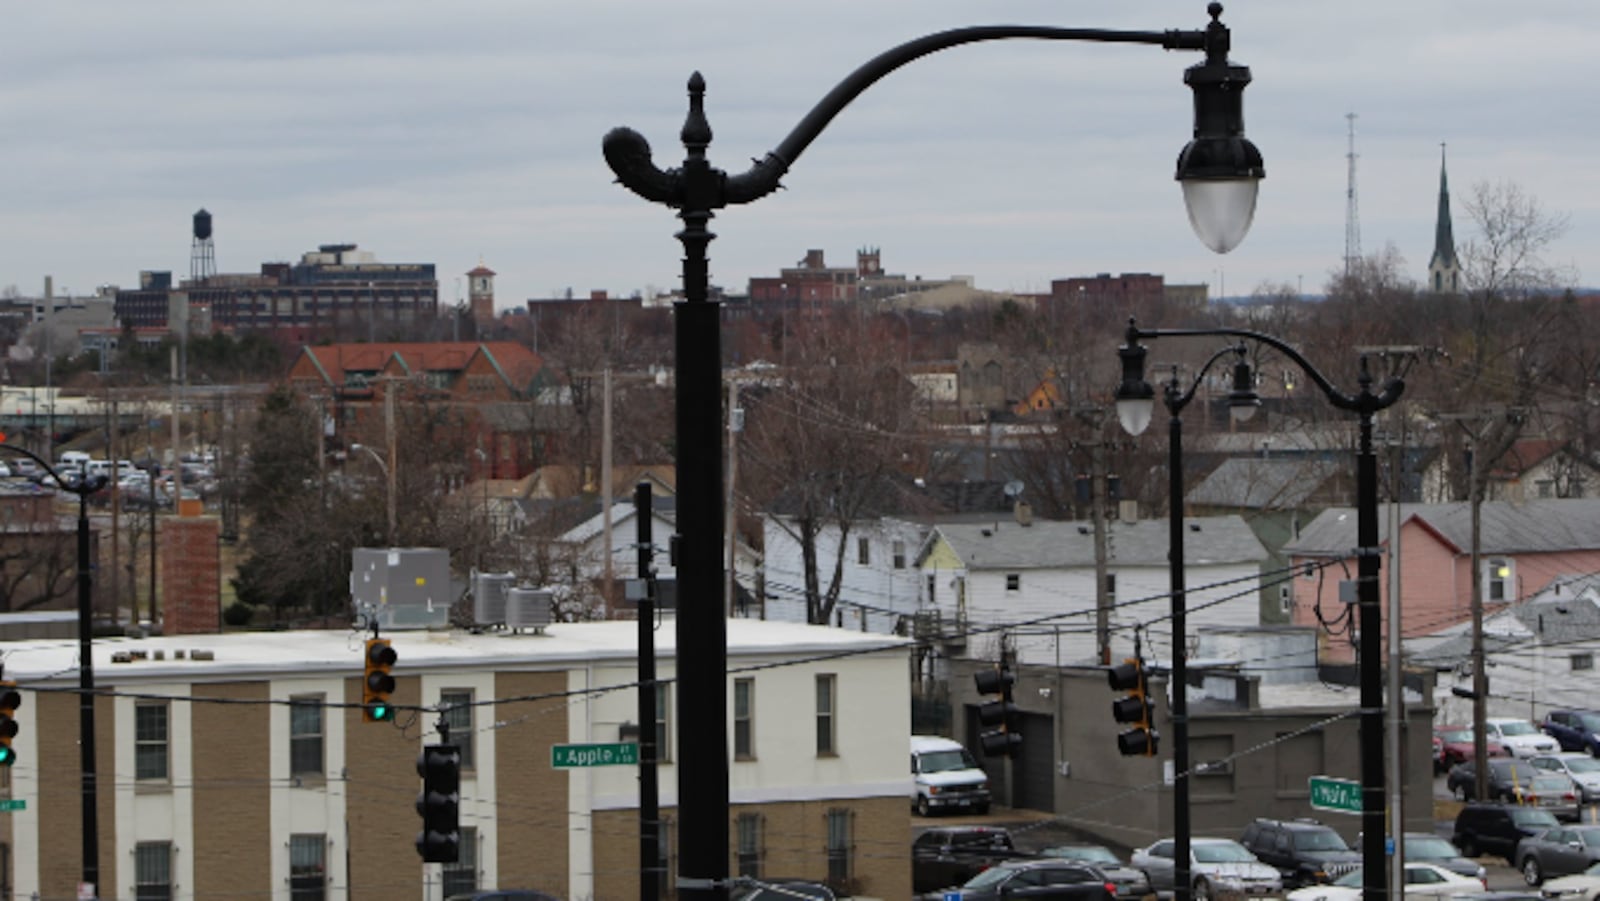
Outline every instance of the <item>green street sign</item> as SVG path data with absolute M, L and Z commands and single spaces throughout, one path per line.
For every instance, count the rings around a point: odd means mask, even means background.
M 0 812 L 6 812 L 22 810 L 26 809 L 26 799 L 0 799 Z
M 1363 813 L 1361 783 L 1355 780 L 1337 778 L 1322 776 L 1313 776 L 1308 779 L 1311 805 L 1314 809 L 1357 814 Z
M 577 768 L 601 766 L 634 765 L 638 764 L 638 744 L 634 742 L 618 743 L 601 743 L 554 745 L 552 749 L 552 768 Z

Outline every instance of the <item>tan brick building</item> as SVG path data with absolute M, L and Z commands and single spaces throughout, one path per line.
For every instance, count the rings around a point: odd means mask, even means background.
M 390 633 L 397 653 L 396 723 L 363 724 L 359 713 L 362 635 L 354 632 L 240 633 L 99 641 L 95 646 L 97 745 L 100 896 L 104 898 L 437 899 L 472 888 L 531 888 L 572 899 L 635 898 L 638 892 L 637 768 L 553 769 L 551 748 L 559 743 L 616 742 L 636 728 L 635 623 L 553 624 L 545 634 Z M 802 625 L 732 619 L 728 628 L 731 872 L 829 879 L 859 895 L 898 899 L 911 894 L 905 748 L 909 729 L 907 645 L 899 638 Z M 10 796 L 25 803 L 0 825 L 5 883 L 0 898 L 73 898 L 82 872 L 75 645 L 43 640 L 4 643 L 5 674 L 23 688 L 17 763 L 7 774 Z M 416 854 L 416 758 L 445 705 L 463 755 L 460 864 L 423 865 Z M 676 684 L 667 683 L 658 728 L 670 749 L 660 767 L 660 801 L 670 876 L 676 876 Z M 657 633 L 659 679 L 675 676 L 671 621 Z

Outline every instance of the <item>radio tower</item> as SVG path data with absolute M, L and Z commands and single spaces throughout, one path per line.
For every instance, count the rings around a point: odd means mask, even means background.
M 1345 231 L 1344 273 L 1347 282 L 1354 275 L 1361 258 L 1361 245 L 1357 193 L 1355 138 L 1354 125 L 1357 115 L 1352 112 L 1346 115 L 1348 126 L 1348 152 L 1347 201 Z

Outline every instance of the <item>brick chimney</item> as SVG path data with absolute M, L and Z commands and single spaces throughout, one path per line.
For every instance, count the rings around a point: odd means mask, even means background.
M 160 546 L 162 562 L 163 635 L 214 634 L 220 632 L 220 521 L 218 517 L 202 515 L 190 508 L 163 520 Z

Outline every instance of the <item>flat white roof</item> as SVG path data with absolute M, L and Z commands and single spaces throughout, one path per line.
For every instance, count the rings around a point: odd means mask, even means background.
M 245 677 L 263 678 L 276 674 L 358 673 L 367 631 L 318 630 L 96 639 L 92 647 L 96 685 L 135 681 L 227 681 Z M 548 670 L 601 661 L 633 662 L 636 655 L 637 624 L 634 620 L 551 624 L 543 634 L 495 632 L 476 634 L 464 631 L 387 631 L 381 636 L 392 640 L 399 672 L 476 669 L 497 670 Z M 912 644 L 910 638 L 794 623 L 733 618 L 726 621 L 728 658 L 788 658 L 906 648 Z M 73 683 L 78 679 L 76 640 L 33 639 L 0 643 L 7 680 Z M 654 632 L 656 654 L 661 660 L 675 657 L 677 620 L 668 616 Z M 113 664 L 113 654 L 143 651 L 146 658 Z M 194 651 L 209 652 L 214 659 L 194 660 Z

